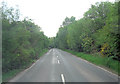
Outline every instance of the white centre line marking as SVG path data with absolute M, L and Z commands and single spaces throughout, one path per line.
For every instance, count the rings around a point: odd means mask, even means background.
M 58 59 L 58 64 L 60 64 L 60 61 Z
M 63 74 L 61 74 L 61 77 L 63 84 L 65 84 L 65 79 Z
M 58 56 L 57 55 L 57 57 L 58 57 Z

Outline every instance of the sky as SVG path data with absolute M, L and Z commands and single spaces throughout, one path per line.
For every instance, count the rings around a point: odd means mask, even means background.
M 77 20 L 83 17 L 83 14 L 87 11 L 88 11 L 91 6 L 91 4 L 95 4 L 97 2 L 105 1 L 109 1 L 113 2 L 116 0 L 0 0 L 0 1 L 4 1 L 7 2 L 8 6 L 16 7 L 17 4 L 20 11 L 21 17 L 21 18 L 26 17 L 27 17 L 33 20 L 34 23 L 40 26 L 45 35 L 49 37 L 54 37 L 58 31 L 60 27 L 61 24 L 62 26 L 62 23 L 66 17 L 70 17 L 72 16 L 76 17 L 76 21 Z

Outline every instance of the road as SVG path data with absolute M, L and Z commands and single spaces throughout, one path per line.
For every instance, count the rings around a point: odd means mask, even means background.
M 44 56 L 40 57 L 40 59 L 35 62 L 32 66 L 20 73 L 15 77 L 8 82 L 64 82 L 62 83 L 67 82 L 116 82 L 118 81 L 118 77 L 115 75 L 109 72 L 94 65 L 82 59 L 71 54 L 66 52 L 59 49 L 54 49 L 56 48 L 49 50 Z

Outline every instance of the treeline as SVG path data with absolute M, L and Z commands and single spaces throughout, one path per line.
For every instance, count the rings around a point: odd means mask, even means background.
M 1 7 L 0 9 L 2 9 L 2 68 L 3 73 L 6 72 L 8 72 L 15 69 L 19 69 L 25 66 L 30 63 L 34 62 L 34 60 L 38 58 L 40 53 L 42 53 L 45 48 L 48 48 L 48 44 L 49 40 L 44 34 L 39 26 L 34 24 L 31 19 L 25 18 L 25 19 L 21 21 L 19 20 L 20 14 L 19 10 L 17 9 L 12 8 L 8 8 L 5 2 L 2 3 L 2 8 Z
M 120 35 L 119 31 L 118 18 L 120 15 L 118 12 L 118 9 L 120 9 L 120 6 L 117 5 L 119 5 L 118 2 L 110 3 L 112 2 L 97 2 L 96 4 L 91 6 L 91 7 L 88 11 L 84 13 L 84 17 L 78 20 L 75 20 L 75 16 L 73 19 L 73 15 L 71 18 L 66 17 L 64 23 L 63 21 L 63 25 L 60 27 L 56 37 L 52 38 L 54 44 L 51 45 L 51 47 L 55 47 L 63 49 L 68 49 L 80 52 L 89 53 L 94 53 L 99 52 L 104 58 L 104 56 L 107 57 L 112 56 L 113 58 L 118 60 L 120 57 L 119 51 L 118 48 L 120 40 L 119 39 Z

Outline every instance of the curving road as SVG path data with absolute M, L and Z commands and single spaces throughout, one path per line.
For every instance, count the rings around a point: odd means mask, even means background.
M 59 49 L 54 49 L 56 48 L 49 50 L 44 56 L 40 57 L 41 58 L 37 61 L 29 68 L 20 73 L 15 77 L 11 80 L 8 82 L 63 82 L 65 84 L 65 82 L 117 82 L 118 80 L 118 79 L 117 75 L 111 73 L 103 69 L 88 62 L 82 59 L 71 54 L 66 52 Z

